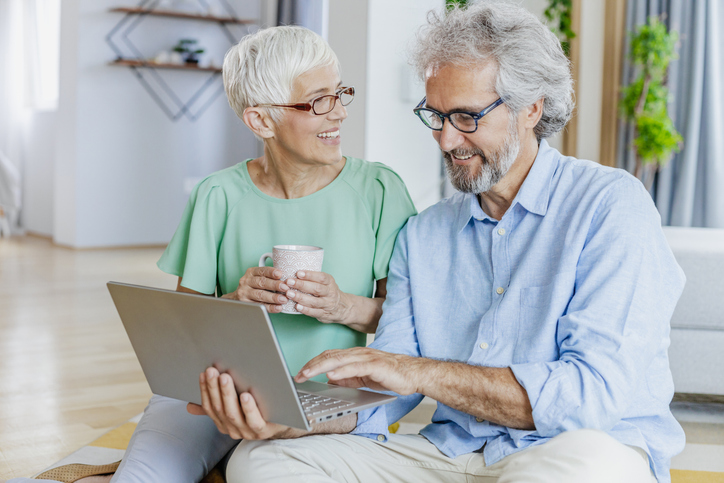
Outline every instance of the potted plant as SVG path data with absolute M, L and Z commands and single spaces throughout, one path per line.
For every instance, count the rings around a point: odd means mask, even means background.
M 180 39 L 176 46 L 172 50 L 182 55 L 184 60 L 187 64 L 191 64 L 198 65 L 199 60 L 198 55 L 203 53 L 205 50 L 201 48 L 195 48 L 195 44 L 197 44 L 197 40 L 193 39 Z
M 655 17 L 650 17 L 645 25 L 640 25 L 632 35 L 630 57 L 638 72 L 637 79 L 622 89 L 621 113 L 626 123 L 634 127 L 634 138 L 633 145 L 636 157 L 634 175 L 644 183 L 647 189 L 651 187 L 656 171 L 666 164 L 673 154 L 681 149 L 684 140 L 677 131 L 668 113 L 667 106 L 670 95 L 665 83 L 667 70 L 670 61 L 675 58 L 675 47 L 678 37 L 677 32 L 668 32 L 665 26 Z

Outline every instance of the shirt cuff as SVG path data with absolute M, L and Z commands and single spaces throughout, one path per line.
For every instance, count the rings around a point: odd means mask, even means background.
M 581 405 L 576 403 L 578 398 L 574 397 L 572 387 L 568 377 L 564 362 L 560 361 L 541 363 L 529 363 L 510 366 L 517 380 L 526 391 L 531 405 L 534 424 L 538 433 L 545 437 L 553 437 L 566 429 L 566 420 L 571 413 Z
M 357 426 L 350 434 L 361 436 L 376 440 L 382 442 L 386 442 L 389 435 L 388 423 L 385 406 L 379 406 L 374 408 L 363 410 L 358 413 Z

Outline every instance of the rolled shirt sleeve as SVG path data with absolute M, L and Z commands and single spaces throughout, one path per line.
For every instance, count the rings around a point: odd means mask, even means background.
M 541 436 L 552 437 L 564 431 L 582 428 L 592 428 L 609 431 L 620 421 L 638 389 L 649 381 L 642 380 L 655 357 L 669 340 L 669 322 L 685 281 L 683 273 L 676 263 L 661 230 L 659 216 L 650 197 L 641 184 L 631 178 L 623 178 L 607 193 L 595 213 L 576 269 L 575 292 L 564 315 L 558 319 L 557 343 L 560 351 L 559 360 L 551 362 L 531 362 L 511 366 L 518 381 L 526 389 L 532 408 L 536 430 Z

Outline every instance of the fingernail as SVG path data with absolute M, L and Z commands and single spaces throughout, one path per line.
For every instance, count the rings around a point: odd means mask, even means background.
M 310 370 L 308 369 L 306 369 L 302 371 L 302 374 L 306 376 L 310 374 Z
M 283 304 L 287 302 L 288 300 L 283 296 L 279 296 L 278 299 L 281 304 Z
M 280 285 L 280 290 L 281 292 L 285 292 L 289 290 L 289 287 L 287 285 L 283 284 Z M 289 285 L 293 285 L 293 283 L 289 283 Z
M 282 274 L 279 270 L 274 270 L 272 274 L 274 277 L 279 278 L 283 275 Z
M 290 298 L 294 298 L 296 296 L 295 292 L 290 290 L 291 291 L 288 291 L 286 295 Z
M 206 377 L 205 373 L 201 373 L 200 378 L 200 383 L 202 383 L 202 384 L 206 382 Z
M 288 279 L 287 281 L 288 285 L 293 286 L 295 285 L 295 280 L 293 279 Z
M 304 306 L 303 306 L 300 304 L 296 304 L 296 310 L 300 311 L 300 312 L 304 310 Z
M 247 393 L 243 393 L 241 396 L 242 400 L 245 402 L 249 402 L 250 400 L 250 395 Z
M 307 275 L 306 274 L 304 271 L 301 271 L 297 272 L 297 274 L 299 278 L 303 278 Z
M 327 374 L 328 377 L 333 377 L 335 374 L 335 372 L 333 371 L 329 371 Z
M 220 376 L 220 383 L 222 386 L 226 386 L 228 382 L 228 378 L 226 376 L 222 376 L 221 378 Z

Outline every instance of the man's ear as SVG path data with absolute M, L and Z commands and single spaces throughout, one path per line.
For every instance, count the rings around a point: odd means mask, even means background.
M 249 107 L 244 110 L 243 117 L 243 121 L 249 128 L 252 132 L 263 139 L 268 139 L 274 137 L 275 131 L 274 133 L 275 124 L 264 110 L 254 107 Z
M 524 113 L 524 127 L 527 129 L 533 129 L 537 125 L 540 120 L 542 116 L 543 105 L 544 103 L 544 98 L 541 98 L 533 104 L 527 107 Z

